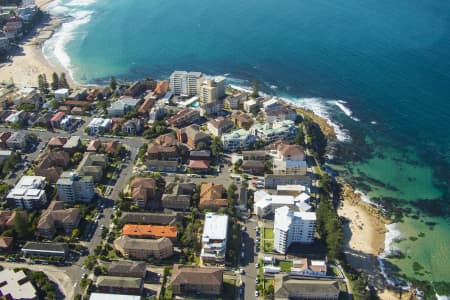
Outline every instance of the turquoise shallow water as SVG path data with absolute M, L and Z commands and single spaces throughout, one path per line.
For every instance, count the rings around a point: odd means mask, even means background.
M 419 199 L 427 199 L 440 213 L 415 206 L 413 210 L 421 210 L 419 219 L 408 217 L 399 227 L 406 239 L 426 229 L 425 236 L 415 241 L 401 241 L 397 246 L 408 253 L 410 258 L 392 261 L 404 274 L 422 279 L 450 281 L 450 240 L 449 207 L 450 113 L 450 2 L 442 0 L 418 1 L 355 0 L 315 1 L 231 0 L 202 1 L 198 0 L 129 0 L 125 1 L 91 0 L 59 0 L 51 8 L 52 13 L 72 17 L 46 45 L 44 51 L 50 59 L 57 59 L 70 70 L 77 81 L 88 83 L 101 82 L 113 75 L 121 78 L 132 79 L 150 76 L 165 78 L 175 69 L 197 70 L 210 74 L 227 74 L 237 83 L 248 86 L 253 79 L 259 80 L 266 91 L 289 97 L 302 104 L 317 109 L 345 129 L 352 140 L 338 158 L 349 171 L 346 178 L 371 178 L 384 183 L 360 187 L 371 197 L 392 197 L 398 206 L 411 206 Z M 413 272 L 412 262 L 418 262 L 430 272 Z M 432 230 L 425 223 L 431 219 L 437 223 Z M 340 110 L 335 99 L 344 100 Z

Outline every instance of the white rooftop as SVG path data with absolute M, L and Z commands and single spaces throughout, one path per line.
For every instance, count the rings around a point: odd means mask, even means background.
M 12 299 L 33 299 L 37 297 L 35 287 L 28 281 L 23 283 L 27 277 L 23 271 L 14 272 L 13 270 L 9 269 L 5 269 L 0 272 L 0 282 L 7 282 L 0 287 L 0 291 L 3 296 L 10 295 Z
M 227 239 L 228 219 L 228 215 L 220 215 L 213 213 L 207 213 L 205 216 L 205 221 L 203 229 L 202 240 L 207 240 L 211 239 L 218 240 Z

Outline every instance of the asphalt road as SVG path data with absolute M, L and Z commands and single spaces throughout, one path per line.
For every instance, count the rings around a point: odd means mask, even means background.
M 245 222 L 246 230 L 242 232 L 242 240 L 246 246 L 243 249 L 245 253 L 245 257 L 240 262 L 241 266 L 245 271 L 245 275 L 241 275 L 241 278 L 244 284 L 245 288 L 244 296 L 246 300 L 255 299 L 256 284 L 255 281 L 257 275 L 257 271 L 255 265 L 257 263 L 258 257 L 256 253 L 255 241 L 256 237 L 256 233 L 255 229 L 257 225 L 257 222 L 255 218 L 251 218 Z

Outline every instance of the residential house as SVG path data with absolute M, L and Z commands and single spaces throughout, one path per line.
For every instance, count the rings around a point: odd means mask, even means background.
M 151 160 L 147 160 L 145 163 L 148 170 L 155 172 L 177 172 L 178 170 L 178 162 L 176 161 L 169 161 Z
M 306 175 L 307 169 L 307 165 L 304 151 L 302 147 L 298 145 L 292 145 L 281 143 L 277 145 L 277 151 L 272 151 L 273 161 L 273 173 L 276 175 Z
M 87 126 L 90 135 L 96 135 L 106 133 L 110 131 L 112 125 L 112 121 L 111 119 L 97 118 L 93 118 L 89 124 Z
M 80 136 L 71 136 L 63 146 L 64 147 L 62 147 L 64 151 L 69 153 L 72 154 L 78 151 L 81 144 L 81 140 Z
M 188 146 L 192 148 L 196 148 L 200 143 L 204 143 L 207 146 L 209 146 L 211 141 L 211 137 L 207 134 L 201 131 L 200 127 L 196 124 L 192 124 L 192 125 L 186 127 L 177 132 L 177 136 L 180 141 L 187 144 Z
M 22 151 L 27 149 L 29 141 L 30 141 L 29 133 L 25 131 L 15 131 L 17 132 L 13 132 L 6 142 L 8 148 L 16 150 L 22 150 Z
M 62 149 L 66 142 L 67 142 L 68 138 L 64 137 L 52 137 L 47 144 L 48 148 L 53 149 Z
M 285 206 L 275 209 L 274 230 L 274 250 L 285 255 L 291 243 L 301 243 L 310 244 L 314 242 L 314 236 L 316 220 L 316 212 L 295 212 L 287 206 Z
M 223 117 L 219 117 L 208 122 L 207 125 L 208 131 L 212 133 L 214 136 L 218 136 L 219 137 L 225 132 L 233 127 L 234 125 L 233 121 L 230 120 Z
M 148 115 L 148 114 L 153 107 L 156 101 L 156 99 L 152 98 L 144 98 L 144 102 L 141 105 L 138 110 L 138 114 L 142 116 L 143 117 L 147 117 Z
M 222 197 L 223 191 L 223 185 L 219 184 L 209 183 L 202 183 L 200 193 L 199 208 L 204 209 L 217 209 L 223 207 L 228 207 L 228 200 Z
M 311 186 L 311 178 L 307 176 L 301 175 L 295 174 L 297 175 L 283 175 L 265 174 L 264 179 L 265 188 L 268 189 L 275 189 L 279 185 L 298 185 Z
M 67 171 L 62 173 L 60 177 L 56 183 L 57 195 L 59 200 L 67 202 L 81 202 L 88 203 L 92 200 L 95 195 L 95 191 L 94 180 L 92 176 L 80 176 L 77 172 L 73 171 Z
M 283 105 L 265 109 L 264 112 L 264 118 L 266 123 L 272 123 L 278 120 L 290 120 L 295 122 L 297 119 L 297 112 L 293 109 L 287 106 Z
M 293 274 L 303 276 L 308 276 L 323 277 L 327 275 L 327 265 L 325 261 L 323 260 L 312 260 L 308 258 L 301 258 L 303 259 L 295 260 L 293 261 L 293 265 L 291 269 L 291 274 Z
M 156 193 L 157 189 L 156 180 L 152 178 L 136 177 L 130 182 L 130 189 L 132 196 L 132 200 L 134 204 L 143 209 L 147 208 L 154 209 L 159 207 L 159 203 L 156 200 Z
M 66 258 L 69 252 L 69 248 L 68 244 L 64 243 L 48 242 L 26 242 L 22 249 L 21 248 L 22 253 L 26 256 L 57 256 Z
M 30 281 L 26 275 L 23 270 L 7 269 L 2 268 L 0 272 L 0 294 L 2 297 L 2 299 L 12 299 L 10 300 L 20 299 L 35 300 L 39 299 L 36 289 Z
M 90 296 L 89 300 L 142 300 L 142 299 L 141 295 L 135 295 L 119 294 L 113 293 L 115 294 L 109 293 L 101 293 L 93 292 L 89 294 L 91 295 Z
M 122 236 L 113 241 L 114 248 L 122 254 L 125 258 L 145 260 L 150 257 L 154 257 L 156 259 L 164 259 L 173 256 L 173 244 L 170 239 L 165 237 L 157 239 L 141 239 L 131 238 L 127 236 Z
M 102 179 L 104 170 L 106 169 L 108 161 L 107 155 L 103 154 L 99 154 L 90 152 L 86 152 L 83 157 L 83 158 L 79 164 L 77 170 L 76 170 L 79 176 L 92 176 L 94 181 L 94 182 L 98 182 Z
M 42 214 L 37 225 L 37 229 L 40 236 L 49 239 L 53 238 L 56 233 L 56 230 L 60 228 L 62 229 L 66 235 L 70 235 L 75 228 L 77 228 L 80 221 L 80 208 L 69 208 L 65 209 L 63 202 L 56 201 L 52 201 L 49 206 Z
M 240 111 L 236 111 L 238 112 L 233 112 L 231 119 L 236 127 L 247 129 L 248 129 L 252 126 L 254 122 L 253 117 L 248 114 L 244 113 Z
M 118 100 L 114 102 L 113 101 L 108 109 L 107 107 L 108 115 L 114 117 L 118 117 L 122 116 L 128 112 L 136 110 L 137 105 L 140 101 L 140 99 L 136 99 L 129 97 L 125 97 L 123 96 Z
M 53 128 L 60 128 L 60 124 L 64 117 L 65 117 L 65 113 L 61 111 L 59 111 L 55 115 L 54 114 L 50 120 L 50 123 Z
M 100 148 L 101 148 L 102 144 L 100 140 L 91 140 L 87 146 L 86 149 L 87 152 L 99 152 Z
M 260 160 L 264 161 L 267 155 L 268 155 L 266 151 L 262 150 L 256 150 L 252 151 L 242 151 L 242 159 L 245 160 Z
M 284 120 L 280 121 L 275 121 L 270 124 L 265 123 L 263 124 L 256 124 L 251 127 L 250 132 L 260 140 L 267 143 L 272 143 L 279 140 L 289 140 L 294 138 L 297 132 L 297 128 L 294 122 L 289 120 Z
M 147 151 L 147 158 L 151 160 L 178 160 L 180 156 L 180 149 L 181 145 L 179 141 L 176 139 L 172 133 L 168 133 L 160 136 L 156 138 L 154 143 L 148 144 Z
M 221 138 L 223 145 L 223 150 L 227 152 L 232 152 L 245 150 L 250 148 L 256 140 L 254 136 L 248 131 L 244 129 L 239 129 L 226 134 L 223 134 Z
M 287 275 L 280 275 L 275 275 L 274 299 L 277 300 L 300 299 L 330 300 L 338 300 L 340 292 L 339 282 L 332 280 L 306 280 L 296 279 Z
M 207 173 L 209 170 L 210 161 L 208 160 L 191 160 L 193 159 L 189 160 L 189 165 L 188 165 L 190 172 L 195 173 Z
M 137 118 L 132 118 L 134 119 L 128 120 L 123 124 L 122 125 L 122 133 L 129 135 L 136 135 L 141 133 L 143 129 L 143 124 L 142 120 Z
M 175 128 L 181 128 L 192 124 L 196 122 L 200 119 L 200 115 L 198 111 L 193 109 L 187 108 L 170 117 L 167 121 L 167 123 L 170 127 Z
M 162 196 L 162 207 L 168 209 L 178 210 L 185 211 L 189 210 L 191 202 L 191 199 L 196 187 L 195 183 L 179 183 L 175 184 L 170 184 L 166 187 L 173 192 L 167 193 Z
M 265 168 L 265 166 L 264 161 L 260 160 L 244 160 L 241 166 L 242 170 L 244 173 L 255 174 L 264 174 Z
M 64 169 L 69 165 L 70 161 L 70 156 L 67 152 L 61 151 L 52 151 L 43 154 L 40 161 L 37 165 L 34 170 L 34 174 L 37 176 L 41 176 L 45 177 L 47 181 L 51 183 L 55 183 L 59 178 Z
M 178 238 L 177 226 L 152 225 L 130 224 L 125 224 L 122 228 L 122 235 L 131 237 L 136 238 L 151 238 L 156 239 L 164 237 L 169 238 L 172 242 L 176 242 Z
M 42 208 L 47 203 L 47 199 L 45 191 L 46 182 L 45 181 L 45 177 L 39 176 L 22 176 L 18 183 L 17 183 L 13 189 L 11 189 L 6 198 L 10 206 L 11 206 L 28 210 L 32 210 Z
M 27 213 L 26 211 L 22 211 L 14 210 L 15 211 L 7 210 L 4 210 L 0 211 L 0 230 L 11 229 L 14 225 L 17 217 L 26 219 L 27 217 Z
M 107 265 L 106 271 L 108 276 L 130 277 L 145 278 L 147 273 L 146 268 L 146 263 L 137 261 L 125 261 L 122 260 L 118 261 L 113 261 Z
M 115 154 L 119 152 L 120 150 L 122 146 L 121 147 L 121 142 L 117 141 L 111 141 L 106 143 L 105 142 L 103 151 L 108 154 Z
M 209 161 L 211 158 L 211 151 L 209 150 L 201 150 L 197 151 L 190 151 L 189 155 L 189 159 L 192 160 L 204 160 Z
M 181 221 L 181 215 L 177 213 L 173 212 L 164 213 L 152 212 L 122 212 L 120 220 L 120 224 L 144 224 L 167 225 L 173 225 Z
M 0 135 L 0 148 L 4 149 L 5 148 L 7 147 L 7 143 L 6 143 L 9 138 L 10 137 L 12 133 L 10 132 L 1 132 Z
M 218 296 L 222 294 L 223 286 L 223 269 L 219 268 L 191 267 L 185 266 L 178 264 L 174 264 L 172 271 L 170 285 L 172 289 L 172 293 L 175 295 L 213 295 Z
M 206 213 L 202 236 L 202 248 L 200 256 L 203 262 L 206 263 L 223 264 L 225 260 L 227 244 L 228 224 L 228 215 L 220 215 L 213 213 Z
M 5 236 L 0 236 L 0 252 L 5 251 L 7 251 L 11 249 L 14 243 L 14 239 L 13 237 Z M 1 278 L 0 280 L 1 282 Z
M 143 279 L 141 278 L 126 277 L 116 276 L 98 276 L 96 283 L 97 290 L 104 293 L 130 294 L 135 295 L 141 295 L 143 291 Z

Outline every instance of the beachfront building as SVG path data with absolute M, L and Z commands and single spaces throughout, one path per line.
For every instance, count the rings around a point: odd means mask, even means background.
M 225 262 L 226 248 L 227 244 L 228 222 L 228 215 L 221 215 L 213 213 L 206 213 L 205 218 L 202 237 L 202 244 L 201 257 L 203 262 L 216 263 L 221 264 Z
M 250 133 L 256 137 L 260 140 L 269 144 L 279 140 L 288 140 L 294 138 L 297 132 L 297 128 L 294 122 L 290 120 L 284 120 L 278 121 L 278 120 L 270 124 L 266 123 L 262 124 L 254 124 L 250 129 Z
M 84 202 L 86 203 L 91 201 L 95 194 L 95 190 L 94 181 L 92 176 L 79 176 L 78 172 L 71 171 L 73 172 L 67 171 L 62 173 L 60 177 L 56 183 L 57 193 L 59 200 L 69 202 Z
M 302 193 L 296 196 L 286 195 L 273 195 L 264 190 L 259 190 L 254 193 L 254 213 L 259 217 L 265 217 L 275 212 L 276 209 L 285 206 L 289 207 L 291 209 L 302 212 L 307 212 L 311 211 L 312 207 L 309 203 L 310 197 L 307 193 Z
M 208 79 L 203 81 L 199 80 L 198 83 L 198 91 L 200 104 L 204 104 L 213 102 L 217 102 L 220 98 L 221 100 L 225 95 L 225 77 L 221 76 L 218 76 L 213 79 Z
M 273 156 L 273 173 L 276 175 L 292 175 L 296 174 L 301 175 L 305 175 L 307 171 L 307 165 L 304 151 L 302 147 L 298 145 L 291 145 L 283 143 L 279 143 L 275 151 L 271 151 L 271 155 Z
M 316 222 L 316 216 L 315 212 L 295 212 L 287 206 L 283 206 L 275 210 L 274 229 L 274 250 L 285 255 L 291 243 L 303 243 L 308 244 L 313 243 L 314 239 L 315 226 Z
M 170 88 L 172 92 L 176 95 L 189 97 L 190 96 L 194 96 L 199 94 L 198 86 L 198 82 L 202 77 L 202 72 L 174 71 L 170 77 Z
M 8 193 L 7 198 L 9 205 L 18 208 L 30 210 L 42 208 L 47 202 L 47 196 L 46 198 L 45 188 L 46 184 L 45 177 L 41 176 L 23 176 L 12 190 Z
M 248 131 L 244 129 L 239 129 L 226 134 L 222 135 L 221 139 L 223 144 L 224 151 L 231 152 L 241 151 L 250 148 L 255 141 L 255 137 Z

